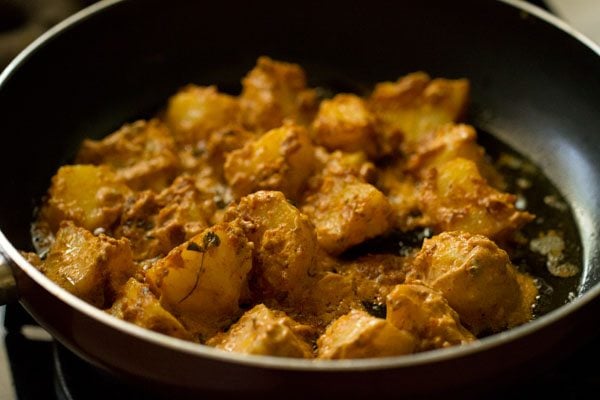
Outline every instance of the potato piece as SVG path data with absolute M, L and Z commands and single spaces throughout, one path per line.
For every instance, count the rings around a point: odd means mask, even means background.
M 247 284 L 247 275 L 251 268 L 251 247 L 240 229 L 228 224 L 220 224 L 212 227 L 172 250 L 167 256 L 157 261 L 146 273 L 146 279 L 159 296 L 160 303 L 180 320 L 193 333 L 206 338 L 225 326 L 236 316 L 239 310 L 238 301 Z
M 403 146 L 406 151 L 410 151 L 422 137 L 444 123 L 457 121 L 465 110 L 468 99 L 469 89 L 469 82 L 465 79 L 452 80 L 444 79 L 432 79 L 426 74 L 422 72 L 417 72 L 402 77 L 395 82 L 385 82 L 377 84 L 369 99 L 369 107 L 375 114 L 380 122 L 379 129 L 388 135 L 392 135 L 396 131 L 402 132 L 404 136 Z
M 333 321 L 354 309 L 360 309 L 363 307 L 358 296 L 356 295 L 354 285 L 352 278 L 333 272 L 325 272 L 318 275 L 311 281 L 311 285 L 307 287 L 301 299 L 298 303 L 301 304 L 301 312 L 296 318 L 300 321 L 308 323 L 321 329 L 323 329 Z
M 428 287 L 416 284 L 403 284 L 395 287 L 387 297 L 387 314 L 386 319 L 397 328 L 410 332 L 418 339 L 417 347 L 419 351 L 424 351 L 467 343 L 475 340 L 474 336 L 461 325 L 459 315 L 448 304 L 442 295 Z
M 108 311 L 113 316 L 132 323 L 144 328 L 175 337 L 187 340 L 193 340 L 192 336 L 174 316 L 163 308 L 158 300 L 152 293 L 147 285 L 143 284 L 132 278 L 130 278 L 124 286 L 116 300 Z
M 319 244 L 330 254 L 339 254 L 350 247 L 371 238 L 385 233 L 391 225 L 390 221 L 392 212 L 389 202 L 383 194 L 373 186 L 364 182 L 353 176 L 342 177 L 332 176 L 325 176 L 317 191 L 307 196 L 301 209 L 309 218 L 315 226 Z
M 332 99 L 322 101 L 317 115 L 312 125 L 315 141 L 330 150 L 341 150 L 348 152 L 364 151 L 368 156 L 373 158 L 378 155 L 377 138 L 375 128 L 375 118 L 368 109 L 364 100 L 356 95 L 348 94 L 338 94 Z
M 82 144 L 76 159 L 77 163 L 84 164 L 106 164 L 116 171 L 116 175 L 130 187 L 135 190 L 151 189 L 157 191 L 167 187 L 178 173 L 179 164 L 174 141 L 165 125 L 156 119 L 148 121 L 138 121 L 134 123 L 125 125 L 119 130 L 100 141 L 86 139 Z
M 53 281 L 68 291 L 88 302 L 98 307 L 104 307 L 110 303 L 123 284 L 138 271 L 132 259 L 132 254 L 129 243 L 126 239 L 117 240 L 102 234 L 95 236 L 85 229 L 76 226 L 71 222 L 63 222 L 57 232 L 55 242 L 51 247 L 40 269 Z
M 509 259 L 507 253 L 486 237 L 462 232 L 446 232 L 425 240 L 422 249 L 415 259 L 412 272 L 407 276 L 407 282 L 421 281 L 439 292 L 447 299 L 448 303 L 460 316 L 462 323 L 475 334 L 497 332 L 529 321 L 532 317 L 532 309 L 537 293 L 533 279 L 518 272 Z
M 52 180 L 48 200 L 41 210 L 40 220 L 47 222 L 53 231 L 57 231 L 62 220 L 71 220 L 77 225 L 92 231 L 98 228 L 109 229 L 115 221 L 119 218 L 125 198 L 131 194 L 130 189 L 118 180 L 110 168 L 103 166 L 82 165 L 62 166 Z
M 477 144 L 477 134 L 474 128 L 470 125 L 458 124 L 445 124 L 437 129 L 430 137 L 425 138 L 419 142 L 414 154 L 412 154 L 407 164 L 407 170 L 411 171 L 415 175 L 423 177 L 428 170 L 434 167 L 438 167 L 446 162 L 459 157 L 473 161 L 485 179 L 495 188 L 501 188 L 505 186 L 502 177 L 485 157 L 485 150 Z
M 242 148 L 228 154 L 224 167 L 224 175 L 237 199 L 258 190 L 278 190 L 283 192 L 288 198 L 297 199 L 308 178 L 312 173 L 315 160 L 314 150 L 305 128 L 292 124 L 287 124 L 282 127 L 271 130 L 256 140 L 247 144 Z
M 422 215 L 420 202 L 419 201 L 418 183 L 415 177 L 410 174 L 405 173 L 403 163 L 396 163 L 380 169 L 378 178 L 377 185 L 386 196 L 390 204 L 392 211 L 392 226 L 402 231 L 408 231 L 428 224 L 427 217 Z
M 304 71 L 299 65 L 277 61 L 264 56 L 259 58 L 254 69 L 249 72 L 242 82 L 243 88 L 240 98 L 243 121 L 246 127 L 259 132 L 263 132 L 280 126 L 288 117 L 297 123 L 304 125 L 309 124 L 317 105 L 317 96 L 314 90 L 306 88 L 306 79 Z
M 338 266 L 337 270 L 345 276 L 351 278 L 359 299 L 380 305 L 385 304 L 386 298 L 389 293 L 395 286 L 404 282 L 407 272 L 411 265 L 412 257 L 402 257 L 392 254 L 369 254 L 361 257 L 357 260 L 348 262 Z
M 352 175 L 358 178 L 362 181 L 369 183 L 375 179 L 376 171 L 375 165 L 367 159 L 365 153 L 361 151 L 351 153 L 338 151 L 333 151 L 335 152 L 325 155 L 326 156 L 320 155 L 324 164 L 320 175 L 330 175 L 341 176 Z
M 310 344 L 306 340 L 305 336 L 313 330 L 311 327 L 297 323 L 283 312 L 268 309 L 265 305 L 259 304 L 248 311 L 225 333 L 219 334 L 209 340 L 207 344 L 226 351 L 257 355 L 264 355 L 282 357 L 313 358 L 312 351 Z
M 195 149 L 202 154 L 197 158 L 201 163 L 200 168 L 205 170 L 209 168 L 213 170 L 213 175 L 220 181 L 225 182 L 224 173 L 223 169 L 227 154 L 235 150 L 240 149 L 248 143 L 256 139 L 256 135 L 238 126 L 230 126 L 213 132 L 206 141 L 203 146 L 198 145 Z M 195 172 L 203 173 L 197 169 Z
M 198 234 L 211 225 L 211 219 L 216 209 L 212 195 L 200 192 L 195 185 L 194 179 L 188 176 L 179 176 L 172 185 L 158 194 L 148 191 L 140 192 L 129 198 L 125 204 L 121 219 L 120 224 L 115 230 L 115 237 L 126 237 L 131 240 L 135 259 L 139 261 L 166 255 L 171 249 Z
M 500 192 L 491 187 L 481 176 L 474 162 L 461 158 L 456 158 L 430 170 L 427 175 L 419 196 L 423 213 L 430 218 L 433 227 L 438 231 L 450 231 L 459 230 L 482 235 L 495 239 L 504 239 L 535 217 L 531 213 L 516 210 L 514 204 L 516 197 L 510 194 Z
M 188 85 L 179 91 L 169 99 L 165 117 L 166 122 L 178 142 L 191 144 L 201 140 L 207 140 L 212 133 L 229 125 L 235 125 L 241 122 L 240 108 L 239 101 L 235 97 L 218 92 L 215 86 L 204 87 L 193 85 Z
M 157 197 L 157 201 L 162 207 L 157 216 L 155 222 L 155 227 L 152 232 L 153 236 L 163 239 L 165 243 L 171 241 L 173 244 L 173 231 L 180 231 L 184 232 L 184 240 L 188 240 L 201 232 L 210 225 L 212 216 L 216 210 L 216 206 L 212 194 L 201 192 L 196 185 L 192 177 L 182 175 L 177 178 L 170 187 L 162 191 Z
M 400 330 L 386 320 L 373 317 L 363 311 L 353 310 L 332 323 L 318 340 L 318 358 L 331 359 L 363 358 L 382 357 L 409 354 L 415 350 L 416 341 L 412 334 L 404 330 Z
M 224 219 L 241 226 L 249 240 L 254 243 L 254 267 L 253 276 L 255 277 L 257 289 L 263 296 L 292 301 L 304 290 L 318 247 L 313 227 L 305 216 L 295 207 L 289 203 L 281 192 L 265 191 L 260 191 L 242 198 L 237 206 L 228 210 Z

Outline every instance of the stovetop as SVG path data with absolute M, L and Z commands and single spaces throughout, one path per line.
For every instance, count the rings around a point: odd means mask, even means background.
M 12 381 L 12 391 L 0 392 L 0 400 L 84 400 L 108 399 L 115 400 L 125 399 L 132 400 L 154 400 L 152 394 L 144 392 L 142 388 L 136 388 L 90 365 L 53 340 L 17 303 L 6 307 L 3 327 L 4 335 L 0 348 L 0 376 L 9 376 L 5 381 Z M 2 357 L 3 351 L 7 357 Z
M 0 334 L 4 329 L 4 337 L 0 337 L 0 385 L 3 381 L 13 381 L 13 390 L 0 389 L 0 399 L 5 400 L 94 400 L 98 399 L 123 400 L 154 400 L 158 399 L 151 393 L 145 392 L 143 388 L 134 386 L 90 365 L 50 338 L 17 303 L 6 307 L 5 323 L 0 324 Z M 593 398 L 592 393 L 600 393 L 600 367 L 598 363 L 600 356 L 600 337 L 596 338 L 558 364 L 551 367 L 541 365 L 539 371 L 532 371 L 525 382 L 504 387 L 496 387 L 485 393 L 478 392 L 475 398 L 496 399 L 548 398 L 573 399 L 586 399 Z M 471 398 L 463 393 L 446 393 L 443 398 Z M 6 360 L 2 356 L 2 352 L 6 353 Z M 2 314 L 0 310 L 0 323 Z

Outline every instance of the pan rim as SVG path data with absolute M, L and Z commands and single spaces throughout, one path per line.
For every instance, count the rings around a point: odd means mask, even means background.
M 415 354 L 383 358 L 342 360 L 314 360 L 248 355 L 227 352 L 207 346 L 171 337 L 145 329 L 112 316 L 80 299 L 58 286 L 30 264 L 10 242 L 0 229 L 0 252 L 39 285 L 68 306 L 105 325 L 138 339 L 188 355 L 203 357 L 216 361 L 231 362 L 248 366 L 275 369 L 316 372 L 320 371 L 343 372 L 415 367 L 420 365 L 436 363 L 464 357 L 495 348 L 524 337 L 549 326 L 573 313 L 600 295 L 600 284 L 596 284 L 571 302 L 560 307 L 537 319 L 515 328 L 479 340 L 469 344 Z M 84 9 L 59 23 L 35 40 L 12 61 L 0 75 L 0 90 L 9 77 L 42 45 L 67 28 L 82 22 L 96 13 L 126 0 L 103 0 Z M 520 0 L 495 0 L 532 15 L 563 31 L 600 56 L 600 46 L 562 20 L 538 7 Z M 583 265 L 588 265 L 592 262 L 584 251 Z

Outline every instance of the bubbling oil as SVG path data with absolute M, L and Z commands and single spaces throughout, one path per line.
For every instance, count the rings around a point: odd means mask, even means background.
M 528 273 L 534 277 L 538 286 L 539 294 L 534 310 L 534 318 L 541 316 L 573 300 L 577 295 L 583 267 L 582 244 L 577 225 L 571 207 L 559 190 L 540 168 L 514 149 L 487 132 L 478 129 L 478 143 L 482 145 L 498 170 L 504 177 L 507 185 L 505 190 L 517 196 L 516 208 L 523 208 L 536 215 L 535 220 L 525 226 L 521 231 L 522 239 L 509 250 L 510 259 L 520 270 Z M 544 254 L 535 245 L 536 241 L 549 235 L 555 236 L 558 243 L 550 254 Z M 564 265 L 568 272 L 560 275 L 556 269 Z

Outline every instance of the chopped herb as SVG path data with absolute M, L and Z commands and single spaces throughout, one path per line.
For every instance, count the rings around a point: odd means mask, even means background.
M 192 155 L 195 157 L 199 157 L 205 154 L 206 150 L 205 148 L 201 147 L 197 147 L 192 150 Z
M 221 198 L 216 198 L 215 200 L 215 204 L 218 209 L 224 209 L 227 205 L 227 203 Z
M 207 232 L 203 239 L 203 243 L 205 248 L 207 249 L 211 247 L 218 247 L 220 244 L 220 238 L 214 232 L 210 231 L 208 232 Z
M 386 316 L 387 309 L 385 304 L 380 304 L 375 302 L 364 300 L 362 303 L 368 313 L 377 318 L 385 318 Z
M 186 249 L 189 251 L 193 251 L 202 253 L 206 250 L 200 246 L 196 243 L 192 241 L 192 242 L 189 243 Z

